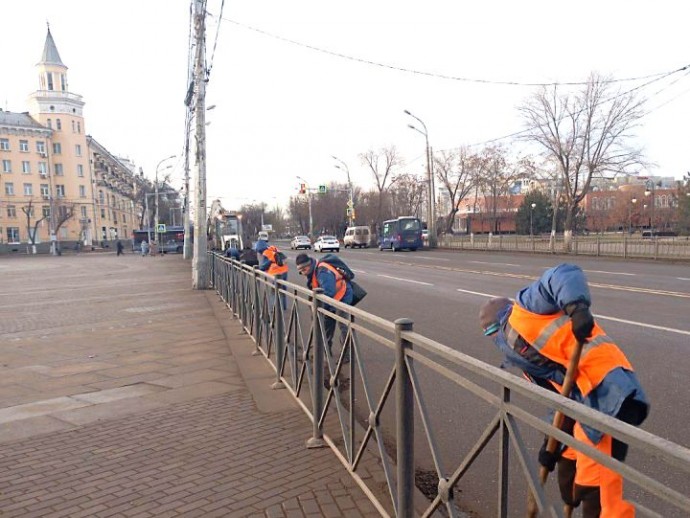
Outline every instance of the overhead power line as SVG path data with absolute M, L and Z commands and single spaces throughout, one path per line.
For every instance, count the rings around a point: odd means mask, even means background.
M 582 86 L 587 85 L 588 81 L 568 82 L 527 82 L 494 80 L 481 78 L 471 78 L 418 70 L 410 68 L 378 62 L 329 50 L 274 34 L 252 26 L 221 16 L 219 19 L 268 37 L 287 43 L 335 57 L 373 66 L 412 74 L 453 81 L 509 86 L 528 87 L 551 86 Z M 605 80 L 604 83 L 617 83 L 637 81 L 662 77 L 672 73 L 685 70 L 690 64 L 676 70 L 657 73 L 643 76 Z

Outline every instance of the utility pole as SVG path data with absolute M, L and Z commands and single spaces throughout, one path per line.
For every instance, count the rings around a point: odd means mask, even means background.
M 190 182 L 189 157 L 189 146 L 191 126 L 191 113 L 188 106 L 185 133 L 185 146 L 184 151 L 185 155 L 184 174 L 184 201 L 182 218 L 184 230 L 183 253 L 183 257 L 186 261 L 192 258 L 192 243 L 190 237 L 189 227 L 190 219 L 190 213 L 189 209 L 190 205 L 190 193 L 189 186 Z
M 413 114 L 408 110 L 404 110 L 404 113 L 412 117 L 421 124 L 423 131 L 411 124 L 407 124 L 409 128 L 414 130 L 421 134 L 425 137 L 426 147 L 427 174 L 428 190 L 427 225 L 429 232 L 429 248 L 437 248 L 437 238 L 436 219 L 433 165 L 433 154 L 432 149 L 429 144 L 428 131 L 424 122 L 418 117 Z
M 195 108 L 196 126 L 195 137 L 196 141 L 195 152 L 195 163 L 197 171 L 197 179 L 194 235 L 194 255 L 192 263 L 192 283 L 194 289 L 202 290 L 208 288 L 206 217 L 206 171 L 205 128 L 205 98 L 206 72 L 204 68 L 205 60 L 205 17 L 204 2 L 200 0 L 194 0 L 194 19 L 196 47 L 194 73 L 194 80 L 196 88 Z
M 57 246 L 57 239 L 55 227 L 54 189 L 50 165 L 50 158 L 48 152 L 48 143 L 46 143 L 46 151 L 41 156 L 46 159 L 46 172 L 49 182 L 49 208 L 50 212 L 49 223 L 49 231 L 51 243 L 51 255 L 56 256 L 58 255 Z

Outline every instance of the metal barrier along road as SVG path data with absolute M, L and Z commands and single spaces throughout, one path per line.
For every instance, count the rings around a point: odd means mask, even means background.
M 471 474 L 489 462 L 491 469 L 480 483 L 486 494 L 473 494 L 471 498 L 483 498 L 482 507 L 488 516 L 525 516 L 527 492 L 533 493 L 541 516 L 563 516 L 562 505 L 553 483 L 540 487 L 535 448 L 546 433 L 624 476 L 626 499 L 634 502 L 641 516 L 687 516 L 690 512 L 690 450 L 598 412 L 414 332 L 412 320 L 402 319 L 391 322 L 287 281 L 278 281 L 258 270 L 211 253 L 209 267 L 214 288 L 254 340 L 257 354 L 264 354 L 277 372 L 272 387 L 289 389 L 312 422 L 312 433 L 306 442 L 307 448 L 330 447 L 383 516 L 461 516 L 469 501 L 467 490 Z M 578 441 L 547 422 L 544 415 L 557 410 L 585 425 L 594 427 L 629 445 L 628 462 L 622 463 Z M 478 402 L 458 409 L 436 408 L 436 397 L 441 390 L 467 394 Z M 415 471 L 424 463 L 435 476 L 425 491 L 427 498 L 415 498 Z M 442 447 L 438 437 L 452 434 L 452 449 Z M 340 344 L 328 345 L 337 336 L 336 327 L 341 327 Z M 448 425 L 451 411 L 460 414 Z

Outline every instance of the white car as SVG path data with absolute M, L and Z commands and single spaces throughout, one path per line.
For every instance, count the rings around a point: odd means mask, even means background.
M 319 237 L 316 241 L 313 246 L 315 252 L 323 252 L 327 250 L 332 251 L 339 252 L 340 248 L 340 244 L 335 236 L 324 235 Z
M 294 250 L 303 249 L 311 249 L 312 247 L 311 241 L 308 236 L 301 235 L 303 236 L 296 236 L 292 239 L 290 247 Z

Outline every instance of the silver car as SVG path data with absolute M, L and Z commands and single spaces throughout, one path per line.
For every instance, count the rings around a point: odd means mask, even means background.
M 290 247 L 294 250 L 303 249 L 311 249 L 312 247 L 311 241 L 308 236 L 302 236 L 296 236 L 292 239 Z

